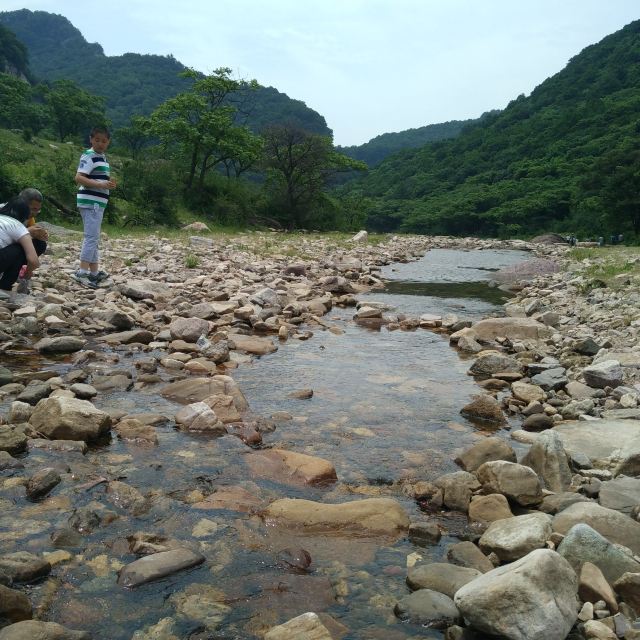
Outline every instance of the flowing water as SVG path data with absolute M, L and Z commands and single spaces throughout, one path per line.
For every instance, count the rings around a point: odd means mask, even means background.
M 29 588 L 35 604 L 45 601 L 47 589 L 56 591 L 43 616 L 73 628 L 90 630 L 98 640 L 197 638 L 259 638 L 267 628 L 306 611 L 325 611 L 348 627 L 347 639 L 443 637 L 394 619 L 393 604 L 406 593 L 406 556 L 415 552 L 439 562 L 448 544 L 469 533 L 465 516 L 453 513 L 431 514 L 445 531 L 441 544 L 421 549 L 405 539 L 393 542 L 341 536 L 301 536 L 265 525 L 259 517 L 235 511 L 194 509 L 189 503 L 189 492 L 239 485 L 264 503 L 280 497 L 301 497 L 330 503 L 374 496 L 390 496 L 400 501 L 414 520 L 422 516 L 418 505 L 400 492 L 404 480 L 429 480 L 458 469 L 452 461 L 457 453 L 488 433 L 465 420 L 458 412 L 479 389 L 467 372 L 470 363 L 449 346 L 447 337 L 424 330 L 408 331 L 365 328 L 351 321 L 353 310 L 335 310 L 323 318 L 333 329 L 314 327 L 312 339 L 281 342 L 278 352 L 242 365 L 232 373 L 256 414 L 275 419 L 277 430 L 264 436 L 264 446 L 275 446 L 325 458 L 335 465 L 339 483 L 322 487 L 309 487 L 266 478 L 248 462 L 247 447 L 231 436 L 214 439 L 175 431 L 169 424 L 158 427 L 159 446 L 147 448 L 115 440 L 92 449 L 86 456 L 65 453 L 64 460 L 78 476 L 98 475 L 121 480 L 154 497 L 150 511 L 134 518 L 107 501 L 104 484 L 79 489 L 65 479 L 46 501 L 29 504 L 20 485 L 1 492 L 0 551 L 53 551 L 49 536 L 65 525 L 71 511 L 96 499 L 119 516 L 90 534 L 66 561 L 54 568 L 55 579 Z M 419 261 L 383 268 L 387 288 L 361 296 L 410 315 L 456 313 L 463 319 L 498 314 L 507 294 L 488 285 L 493 270 L 527 259 L 525 252 L 433 250 Z M 116 585 L 117 569 L 136 558 L 128 551 L 127 537 L 138 531 L 196 543 L 208 561 L 199 567 L 129 591 Z M 173 417 L 178 407 L 159 396 L 157 384 L 146 389 L 98 395 L 97 406 L 116 407 L 132 413 L 151 411 Z M 309 572 L 293 573 L 278 555 L 285 547 L 303 547 L 313 558 Z M 37 450 L 24 459 L 30 471 L 60 462 L 60 454 Z M 112 354 L 117 367 L 130 370 L 142 354 L 125 347 Z M 312 388 L 314 397 L 304 400 L 290 398 L 291 391 Z M 61 359 L 46 364 L 64 373 L 72 365 Z M 132 634 L 154 624 L 156 635 Z M 8 401 L 0 401 L 0 410 L 6 411 Z

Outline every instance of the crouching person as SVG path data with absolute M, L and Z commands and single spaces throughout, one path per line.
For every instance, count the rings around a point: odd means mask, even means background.
M 25 277 L 30 278 L 34 270 L 38 268 L 40 264 L 38 255 L 36 251 L 32 237 L 25 225 L 32 214 L 25 199 L 17 198 L 10 201 L 0 209 L 0 290 L 10 291 L 18 278 L 22 267 L 26 265 Z

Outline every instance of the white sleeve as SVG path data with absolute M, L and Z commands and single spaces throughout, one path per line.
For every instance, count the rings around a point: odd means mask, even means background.
M 9 225 L 7 231 L 9 236 L 13 242 L 17 242 L 26 235 L 29 235 L 27 228 L 21 223 L 15 219 L 15 224 Z

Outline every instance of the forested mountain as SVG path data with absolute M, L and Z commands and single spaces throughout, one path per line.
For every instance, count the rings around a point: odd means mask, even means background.
M 539 85 L 528 98 L 520 94 L 505 110 L 466 127 L 457 138 L 398 153 L 384 161 L 359 182 L 342 188 L 370 198 L 369 226 L 379 229 L 397 229 L 427 233 L 526 235 L 542 230 L 571 231 L 583 235 L 625 231 L 640 233 L 640 21 L 636 21 L 576 55 L 563 70 Z
M 457 137 L 465 126 L 476 121 L 473 119 L 461 121 L 455 120 L 437 124 L 432 124 L 399 132 L 381 134 L 361 145 L 338 147 L 339 151 L 348 156 L 364 162 L 370 167 L 374 167 L 390 155 L 402 150 L 421 147 L 428 143 Z
M 41 11 L 22 10 L 0 13 L 0 24 L 9 28 L 28 49 L 31 70 L 37 79 L 48 81 L 63 79 L 73 80 L 81 87 L 92 93 L 105 97 L 107 114 L 115 128 L 125 126 L 132 115 L 148 115 L 156 106 L 188 88 L 192 81 L 177 75 L 186 68 L 172 56 L 145 55 L 129 53 L 119 56 L 106 56 L 98 43 L 88 43 L 79 31 L 63 16 Z M 293 99 L 271 87 L 259 87 L 255 92 L 249 92 L 239 114 L 248 113 L 247 124 L 256 132 L 268 124 L 292 122 L 313 133 L 332 135 L 323 117 L 300 101 Z
M 28 54 L 26 46 L 21 42 L 11 30 L 0 24 L 0 73 L 5 73 L 26 79 L 30 78 L 30 74 L 28 60 Z

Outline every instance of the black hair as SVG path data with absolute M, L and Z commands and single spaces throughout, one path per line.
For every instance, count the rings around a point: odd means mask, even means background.
M 102 134 L 106 136 L 109 140 L 111 138 L 111 134 L 109 130 L 106 126 L 102 125 L 97 125 L 99 126 L 94 126 L 91 130 L 90 134 L 90 138 L 92 138 L 97 134 Z
M 12 199 L 0 209 L 0 215 L 4 215 L 15 219 L 24 224 L 29 218 L 31 214 L 28 202 L 22 198 L 17 197 Z

